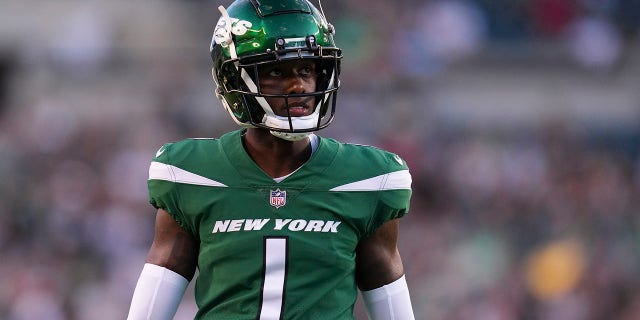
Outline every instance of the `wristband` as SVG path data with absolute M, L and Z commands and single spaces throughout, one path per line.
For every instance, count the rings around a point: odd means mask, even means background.
M 372 320 L 414 320 L 414 317 L 409 292 L 404 274 L 402 277 L 395 281 L 381 287 L 372 290 L 362 291 L 362 295 L 368 317 Z
M 134 292 L 127 320 L 171 320 L 174 316 L 184 293 L 189 282 L 187 279 L 175 272 L 163 267 L 148 263 L 147 262 L 144 266 L 139 278 Z

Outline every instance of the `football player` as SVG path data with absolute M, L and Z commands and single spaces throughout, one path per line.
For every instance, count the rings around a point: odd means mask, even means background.
M 217 87 L 216 94 L 231 117 L 241 128 L 215 139 L 189 139 L 162 146 L 151 163 L 148 182 L 150 201 L 157 210 L 155 236 L 134 292 L 128 319 L 172 319 L 188 283 L 199 269 L 194 291 L 198 308 L 196 319 L 352 319 L 359 287 L 370 319 L 414 319 L 400 254 L 397 249 L 398 219 L 408 212 L 411 193 L 411 178 L 406 163 L 396 155 L 377 148 L 343 143 L 313 133 L 330 125 L 334 117 L 342 54 L 334 42 L 334 29 L 319 10 L 306 0 L 238 0 L 226 9 L 220 6 L 221 16 L 216 25 L 211 44 L 212 72 Z

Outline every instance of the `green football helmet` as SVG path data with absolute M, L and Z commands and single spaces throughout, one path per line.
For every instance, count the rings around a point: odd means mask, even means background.
M 293 141 L 302 139 L 312 132 L 325 128 L 332 122 L 335 114 L 336 96 L 340 83 L 339 79 L 341 54 L 341 50 L 334 45 L 334 27 L 327 22 L 323 14 L 307 0 L 236 0 L 228 8 L 218 7 L 222 14 L 215 28 L 210 49 L 213 62 L 212 74 L 217 86 L 216 94 L 235 122 L 243 127 L 269 129 L 274 136 Z M 316 88 L 315 92 L 275 95 L 262 93 L 259 86 L 258 68 L 266 64 L 275 63 L 292 59 L 313 59 L 317 71 Z M 270 97 L 283 98 L 288 108 L 290 98 L 310 97 L 314 97 L 316 104 L 312 114 L 298 117 L 276 115 L 265 98 Z

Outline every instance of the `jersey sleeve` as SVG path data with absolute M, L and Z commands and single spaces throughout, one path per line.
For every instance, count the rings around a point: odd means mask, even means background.
M 370 232 L 376 229 L 386 222 L 404 216 L 409 210 L 412 192 L 411 187 L 412 179 L 408 168 L 406 162 L 397 155 L 392 153 L 387 154 L 388 172 L 380 184 L 380 190 L 379 199 L 376 207 L 376 211 L 372 218 Z
M 162 209 L 168 212 L 180 226 L 192 234 L 194 234 L 193 228 L 188 224 L 188 220 L 184 216 L 180 204 L 179 186 L 175 181 L 175 176 L 172 169 L 171 156 L 172 142 L 162 146 L 156 153 L 150 164 L 149 170 L 148 187 L 149 201 L 151 205 L 157 209 Z

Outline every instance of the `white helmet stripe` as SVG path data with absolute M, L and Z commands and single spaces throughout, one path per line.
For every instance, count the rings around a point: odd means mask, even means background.
M 250 92 L 254 93 L 258 93 L 257 85 L 256 85 L 248 74 L 245 69 L 241 69 L 240 71 L 241 73 L 241 77 L 247 86 Z M 255 97 L 258 102 L 264 110 L 265 112 L 265 116 L 275 116 L 275 114 L 270 106 L 264 97 Z

